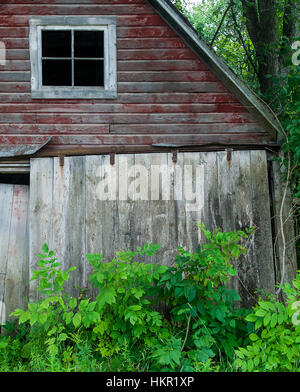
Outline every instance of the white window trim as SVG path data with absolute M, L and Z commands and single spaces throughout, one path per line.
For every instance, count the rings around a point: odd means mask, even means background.
M 116 17 L 112 16 L 97 17 L 71 16 L 46 16 L 44 17 L 35 17 L 29 19 L 30 29 L 29 37 L 30 47 L 31 75 L 31 95 L 33 99 L 113 99 L 117 98 L 117 65 L 116 32 Z M 46 86 L 42 86 L 42 53 L 41 30 L 69 30 L 93 30 L 104 31 L 104 87 L 89 87 L 70 86 L 64 87 Z

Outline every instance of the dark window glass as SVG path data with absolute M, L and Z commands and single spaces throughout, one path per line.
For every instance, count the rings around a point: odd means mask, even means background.
M 44 30 L 42 33 L 42 85 L 47 86 L 104 86 L 104 61 L 102 60 L 104 56 L 104 32 L 102 31 L 70 31 L 63 30 L 55 31 Z M 71 35 L 74 34 L 74 43 Z M 72 74 L 72 67 L 74 70 L 74 74 Z
M 42 84 L 46 86 L 72 86 L 72 60 L 42 60 Z
M 44 30 L 46 31 L 42 31 L 42 57 L 71 57 L 71 31 L 48 31 Z
M 74 86 L 104 86 L 104 62 L 101 60 L 74 60 Z
M 74 31 L 74 57 L 93 58 L 104 58 L 104 50 L 103 46 L 104 38 L 104 31 Z

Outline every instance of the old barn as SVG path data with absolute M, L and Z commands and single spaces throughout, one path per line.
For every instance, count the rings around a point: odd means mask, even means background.
M 287 219 L 289 212 L 288 198 L 282 199 L 286 194 L 277 163 L 273 161 L 280 147 L 278 140 L 279 124 L 269 109 L 216 55 L 203 41 L 189 23 L 168 0 L 0 0 L 0 40 L 2 44 L 0 70 L 0 300 L 5 302 L 7 315 L 17 306 L 23 306 L 26 298 L 36 299 L 36 285 L 29 283 L 30 270 L 34 269 L 41 246 L 46 241 L 66 267 L 76 265 L 79 271 L 69 283 L 71 290 L 88 287 L 89 268 L 85 260 L 85 253 L 100 252 L 109 260 L 117 250 L 133 249 L 147 242 L 162 243 L 162 250 L 154 261 L 169 264 L 178 245 L 191 249 L 196 247 L 201 239 L 195 224 L 200 221 L 210 229 L 220 227 L 224 232 L 256 225 L 257 229 L 248 245 L 250 253 L 237 261 L 239 273 L 230 283 L 240 291 L 245 304 L 252 303 L 256 288 L 273 291 L 275 282 L 292 279 L 296 270 L 296 260 L 293 242 L 293 223 Z

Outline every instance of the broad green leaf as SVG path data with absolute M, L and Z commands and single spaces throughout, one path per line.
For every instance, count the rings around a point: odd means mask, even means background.
M 81 322 L 81 320 L 82 318 L 80 313 L 76 313 L 72 319 L 73 324 L 75 328 L 78 328 L 80 326 Z
M 184 292 L 186 299 L 187 297 L 188 302 L 192 302 L 195 299 L 196 295 L 196 288 L 193 286 L 188 286 L 184 288 Z
M 277 318 L 278 320 L 277 313 L 273 313 L 271 318 L 270 327 L 273 328 L 274 328 L 277 323 Z
M 70 307 L 73 311 L 77 305 L 77 299 L 74 297 L 73 299 L 72 297 L 68 304 L 69 308 Z
M 264 317 L 266 315 L 266 311 L 262 309 L 258 309 L 255 313 L 257 316 Z
M 27 322 L 30 318 L 30 313 L 27 311 L 26 311 L 22 313 L 19 319 L 19 323 L 21 324 Z
M 65 333 L 61 333 L 58 337 L 58 341 L 60 342 L 65 341 L 68 337 L 69 336 Z
M 257 320 L 257 316 L 254 314 L 250 314 L 246 316 L 245 320 L 251 322 L 255 322 Z
M 252 332 L 249 336 L 250 340 L 254 341 L 254 342 L 258 340 L 259 339 L 257 335 L 253 333 Z
M 271 313 L 267 313 L 264 318 L 263 322 L 264 326 L 266 326 L 270 323 L 271 319 Z
M 39 320 L 42 325 L 45 324 L 46 320 L 47 321 L 48 316 L 46 312 L 44 312 L 39 315 Z

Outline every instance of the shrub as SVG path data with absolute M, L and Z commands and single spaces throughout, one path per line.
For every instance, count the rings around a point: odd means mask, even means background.
M 286 371 L 300 371 L 300 321 L 297 316 L 300 315 L 296 308 L 300 308 L 300 271 L 292 282 L 292 286 L 288 283 L 281 287 L 287 298 L 286 305 L 274 300 L 264 301 L 260 299 L 257 304 L 253 309 L 253 313 L 249 314 L 245 319 L 249 322 L 254 323 L 255 333 L 250 334 L 251 343 L 245 347 L 240 347 L 236 352 L 237 358 L 235 362 L 235 366 L 243 371 L 281 372 Z
M 179 335 L 182 340 L 182 346 L 180 350 L 183 370 L 191 370 L 196 363 L 206 363 L 210 358 L 232 360 L 234 351 L 248 334 L 247 325 L 243 320 L 248 310 L 237 308 L 236 304 L 240 299 L 237 292 L 229 289 L 225 286 L 230 276 L 237 274 L 230 261 L 247 252 L 242 244 L 243 240 L 247 239 L 252 230 L 247 233 L 240 231 L 236 233 L 232 232 L 226 233 L 216 230 L 212 233 L 199 224 L 202 231 L 208 239 L 208 243 L 198 248 L 194 254 L 180 247 L 173 267 L 168 268 L 162 275 L 157 284 L 151 291 L 158 294 L 158 300 L 166 303 L 170 311 L 169 317 L 174 329 L 184 331 Z

